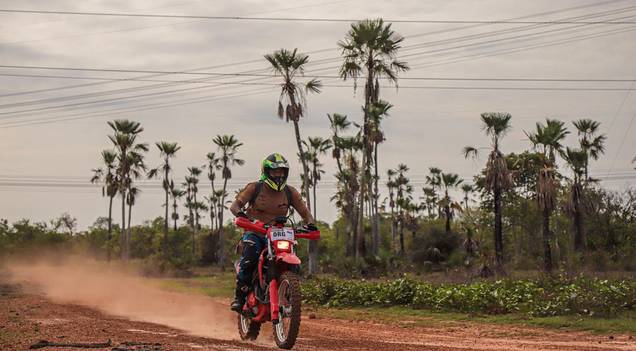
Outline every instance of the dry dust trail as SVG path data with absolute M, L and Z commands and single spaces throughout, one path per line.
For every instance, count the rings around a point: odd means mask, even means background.
M 205 296 L 163 291 L 151 280 L 134 275 L 119 267 L 92 260 L 79 258 L 69 258 L 64 260 L 44 261 L 34 263 L 14 262 L 8 265 L 11 283 L 21 283 L 57 303 L 70 303 L 94 308 L 111 315 L 126 317 L 135 320 L 156 323 L 183 330 L 195 335 L 229 340 L 236 339 L 235 315 L 225 306 Z

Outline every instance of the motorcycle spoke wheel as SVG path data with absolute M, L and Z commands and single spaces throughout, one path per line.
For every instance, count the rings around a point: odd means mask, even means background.
M 239 334 L 242 340 L 255 340 L 258 336 L 260 331 L 261 323 L 255 322 L 250 319 L 242 314 L 238 314 L 238 324 Z
M 292 272 L 286 272 L 281 275 L 278 292 L 279 296 L 279 323 L 274 325 L 273 332 L 276 343 L 279 348 L 287 349 L 291 349 L 295 343 L 300 328 L 301 310 L 301 299 L 300 284 L 298 276 Z

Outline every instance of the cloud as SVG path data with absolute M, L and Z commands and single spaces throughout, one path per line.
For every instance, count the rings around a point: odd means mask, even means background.
M 310 55 L 310 62 L 337 57 L 336 43 L 343 38 L 350 24 L 342 23 L 220 21 L 1 14 L 3 34 L 0 40 L 0 64 L 177 71 L 261 59 L 262 55 L 282 47 L 297 48 L 305 52 L 327 48 L 335 50 Z M 485 111 L 506 111 L 513 114 L 513 132 L 504 139 L 504 150 L 517 152 L 530 147 L 522 132 L 548 116 L 570 121 L 582 117 L 598 119 L 608 137 L 606 156 L 592 165 L 592 172 L 632 169 L 629 162 L 636 147 L 633 129 L 625 138 L 625 132 L 636 110 L 636 97 L 629 95 L 618 115 L 617 111 L 627 92 L 576 92 L 495 90 L 421 90 L 405 89 L 382 89 L 382 97 L 396 106 L 384 124 L 387 140 L 380 148 L 380 172 L 406 161 L 414 178 L 422 178 L 431 165 L 470 177 L 482 164 L 462 159 L 461 147 L 488 143 L 480 129 L 479 114 Z M 0 129 L 3 150 L 0 160 L 7 174 L 84 176 L 88 179 L 91 168 L 97 167 L 99 151 L 108 147 L 106 119 L 127 118 L 141 121 L 146 129 L 141 139 L 152 144 L 159 140 L 177 141 L 183 146 L 175 162 L 176 178 L 183 178 L 187 166 L 204 164 L 206 153 L 215 149 L 210 140 L 217 134 L 235 134 L 245 144 L 239 153 L 248 163 L 234 173 L 237 181 L 257 178 L 259 160 L 271 151 L 283 152 L 293 163 L 292 179 L 299 179 L 292 126 L 274 116 L 279 93 L 274 90 L 263 95 L 245 96 L 128 113 L 10 129 Z M 334 1 L 289 3 L 284 1 L 156 1 L 81 2 L 56 0 L 45 4 L 37 1 L 21 2 L 21 8 L 81 11 L 344 18 L 381 17 L 392 19 L 502 19 L 555 10 L 554 2 L 545 0 L 523 3 L 491 0 L 478 2 L 462 0 L 438 2 Z M 631 32 L 594 39 L 447 64 L 415 69 L 404 77 L 442 76 L 453 77 L 511 77 L 634 78 L 632 61 L 636 53 Z M 0 213 L 11 220 L 26 217 L 43 220 L 67 211 L 79 217 L 81 227 L 90 224 L 105 208 L 99 193 L 51 191 L 1 188 Z M 329 136 L 327 113 L 344 113 L 354 120 L 360 121 L 361 90 L 355 96 L 352 88 L 325 88 L 322 94 L 308 97 L 308 117 L 301 122 L 302 136 Z M 15 120 L 40 119 L 74 115 L 81 118 L 109 108 L 172 103 L 204 96 L 230 95 L 259 87 L 231 85 L 213 89 L 197 90 L 45 111 Z M 435 34 L 428 33 L 459 26 L 397 23 L 392 27 L 406 37 L 405 47 L 422 43 L 422 48 L 403 52 L 422 52 L 476 42 L 476 40 L 434 45 L 430 42 L 502 29 L 503 25 L 491 25 Z M 520 47 L 525 44 L 568 37 L 548 34 L 528 42 L 522 39 L 436 52 L 412 57 L 411 64 L 450 61 L 462 56 Z M 146 82 L 128 82 L 10 97 L 0 97 L 0 104 L 4 104 L 154 84 Z M 87 83 L 73 80 L 0 77 L 0 94 Z M 399 85 L 498 86 L 598 86 L 602 83 L 514 83 L 401 81 Z M 143 192 L 135 216 L 137 222 L 160 214 L 160 193 Z M 18 70 L 2 69 L 3 73 L 67 74 L 76 76 L 131 77 L 137 74 Z M 620 2 L 532 19 L 555 19 L 625 7 L 626 3 Z M 266 62 L 262 62 L 212 69 L 207 71 L 238 72 L 268 68 Z M 319 209 L 329 221 L 337 216 L 328 199 L 330 190 L 323 191 Z M 336 164 L 325 158 L 327 174 L 324 189 L 329 189 Z M 590 26 L 578 33 L 594 33 L 615 27 Z M 192 87 L 187 85 L 133 93 L 140 94 Z M 134 94 L 130 93 L 69 101 L 82 102 Z M 148 157 L 149 165 L 160 162 L 153 147 Z M 580 1 L 559 2 L 561 8 L 581 5 Z M 0 1 L 1 8 L 15 8 L 11 2 Z M 339 66 L 337 62 L 313 66 L 318 68 Z M 325 84 L 352 84 L 347 82 L 325 80 Z M 336 67 L 320 73 L 336 75 Z M 603 84 L 610 87 L 630 87 L 625 84 Z M 240 78 L 216 79 L 212 81 L 236 81 Z M 573 133 L 567 143 L 573 145 L 576 141 Z M 501 35 L 482 39 L 499 39 Z M 261 80 L 274 83 L 276 79 Z

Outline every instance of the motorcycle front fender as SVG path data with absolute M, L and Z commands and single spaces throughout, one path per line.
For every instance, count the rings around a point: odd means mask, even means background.
M 283 253 L 279 253 L 275 256 L 277 261 L 282 261 L 288 264 L 293 265 L 297 265 L 301 264 L 301 260 L 294 254 L 293 253 L 281 252 Z

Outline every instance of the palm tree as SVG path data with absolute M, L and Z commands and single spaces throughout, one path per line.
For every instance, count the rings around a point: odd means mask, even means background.
M 373 254 L 377 256 L 380 244 L 379 225 L 378 203 L 379 193 L 378 183 L 379 179 L 378 168 L 378 146 L 386 139 L 380 126 L 383 118 L 389 116 L 389 110 L 394 106 L 384 100 L 378 100 L 377 102 L 373 102 L 369 108 L 369 112 L 371 127 L 369 139 L 373 146 L 373 156 L 374 174 L 373 179 L 374 183 L 374 187 L 372 199 L 373 203 L 372 212 L 373 217 L 372 226 L 372 250 Z
M 174 223 L 173 230 L 176 232 L 178 228 L 177 225 L 177 220 L 179 219 L 179 215 L 177 210 L 178 206 L 177 200 L 178 201 L 184 194 L 185 196 L 185 191 L 181 189 L 177 188 L 174 187 L 174 182 L 171 182 L 170 191 L 170 196 L 172 197 L 173 201 L 172 207 L 173 207 L 172 215 L 171 217 Z
M 186 175 L 185 180 L 182 184 L 183 187 L 185 187 L 185 206 L 188 210 L 188 214 L 186 217 L 187 222 L 190 227 L 192 232 L 194 232 L 194 225 L 195 227 L 194 218 L 195 218 L 194 213 L 194 203 L 192 191 L 192 184 L 194 181 L 192 177 Z
M 444 207 L 445 221 L 446 219 L 445 226 L 446 233 L 451 233 L 451 222 L 453 215 L 453 210 L 461 210 L 461 206 L 455 202 L 452 201 L 449 194 L 449 190 L 455 189 L 464 181 L 460 179 L 458 174 L 448 173 L 441 173 L 441 184 L 444 191 L 444 197 L 440 201 L 440 207 Z
M 222 267 L 225 259 L 224 254 L 223 217 L 225 206 L 225 198 L 227 195 L 227 182 L 232 176 L 231 167 L 236 165 L 241 166 L 245 163 L 245 161 L 236 157 L 239 147 L 243 145 L 234 135 L 217 135 L 213 141 L 219 151 L 222 169 L 223 186 L 218 208 L 218 241 L 219 245 L 218 260 L 218 264 Z
M 600 156 L 605 153 L 605 142 L 607 138 L 604 134 L 596 135 L 600 126 L 600 122 L 594 121 L 590 119 L 582 119 L 572 122 L 579 133 L 577 134 L 581 137 L 580 142 L 580 147 L 587 155 L 584 167 L 584 181 L 587 183 L 590 179 L 588 174 L 589 168 L 589 159 L 598 160 Z
M 463 184 L 461 187 L 461 189 L 464 195 L 464 202 L 465 210 L 468 210 L 469 206 L 469 199 L 470 195 L 474 190 L 472 185 L 468 184 Z
M 128 220 L 127 237 L 128 245 L 129 245 L 131 237 L 131 230 L 132 212 L 132 208 L 135 204 L 138 196 L 141 192 L 141 190 L 137 187 L 133 186 L 128 189 L 127 198 L 126 202 L 128 206 Z
M 312 166 L 311 175 L 311 185 L 313 189 L 314 208 L 313 209 L 314 219 L 317 219 L 316 200 L 316 189 L 318 181 L 321 180 L 321 173 L 325 173 L 320 168 L 322 165 L 318 157 L 325 154 L 332 146 L 331 140 L 318 137 L 309 137 L 308 141 L 303 141 L 303 145 L 307 148 L 307 157 Z
M 112 206 L 114 197 L 117 195 L 118 190 L 116 170 L 117 168 L 116 162 L 117 154 L 110 150 L 105 150 L 101 152 L 102 161 L 106 168 L 105 173 L 103 168 L 93 169 L 94 174 L 90 181 L 93 183 L 102 182 L 102 196 L 109 196 L 108 219 L 107 253 L 108 262 L 111 258 L 111 248 L 112 226 Z
M 129 241 L 127 240 L 125 211 L 127 195 L 126 195 L 131 183 L 131 160 L 139 159 L 139 155 L 143 152 L 147 152 L 148 148 L 146 144 L 136 142 L 137 137 L 143 130 L 139 122 L 124 120 L 116 120 L 107 122 L 114 132 L 109 138 L 113 144 L 117 153 L 118 162 L 117 177 L 118 189 L 122 199 L 122 224 L 121 229 L 122 253 L 122 258 L 127 260 L 129 249 Z
M 424 194 L 424 198 L 428 215 L 429 218 L 433 218 L 433 211 L 437 206 L 437 194 L 435 189 L 432 185 L 427 187 L 423 187 L 422 189 Z
M 332 146 L 330 139 L 324 139 L 320 137 L 309 137 L 308 141 L 303 141 L 304 146 L 307 148 L 306 156 L 308 161 L 312 167 L 310 179 L 313 192 L 313 212 L 314 220 L 317 220 L 317 201 L 316 194 L 318 181 L 321 180 L 321 174 L 325 172 L 321 169 L 322 165 L 319 159 L 320 155 L 324 155 Z M 316 241 L 313 240 L 309 242 L 309 275 L 317 273 L 317 255 L 318 246 Z
M 220 158 L 216 156 L 215 152 L 211 152 L 206 155 L 208 162 L 207 166 L 208 172 L 208 179 L 210 182 L 212 191 L 208 201 L 210 205 L 210 219 L 211 223 L 210 232 L 213 233 L 215 226 L 215 221 L 217 210 L 218 197 L 216 195 L 217 192 L 215 188 L 216 172 L 217 171 L 221 170 L 222 167 Z
M 200 168 L 196 167 L 188 167 L 188 176 L 186 176 L 187 193 L 189 194 L 189 199 L 188 204 L 190 212 L 190 218 L 192 241 L 192 253 L 194 258 L 196 250 L 196 234 L 200 227 L 200 211 L 205 209 L 204 204 L 197 200 L 199 177 L 202 172 Z
M 574 231 L 574 247 L 577 252 L 582 252 L 585 248 L 585 237 L 583 225 L 582 209 L 583 193 L 583 188 L 582 184 L 585 176 L 585 167 L 588 156 L 587 152 L 582 149 L 574 149 L 567 147 L 563 155 L 564 159 L 573 172 L 573 177 L 571 184 L 570 193 L 566 208 L 572 219 Z
M 348 256 L 352 255 L 357 258 L 359 254 L 357 243 L 358 243 L 357 229 L 357 217 L 358 206 L 356 202 L 357 195 L 360 189 L 359 178 L 360 169 L 357 154 L 361 149 L 360 135 L 343 137 L 339 136 L 337 140 L 338 146 L 342 152 L 342 162 L 341 166 L 342 170 L 335 175 L 338 182 L 337 191 L 335 195 L 331 198 L 341 210 L 346 220 L 346 246 L 345 251 Z
M 409 184 L 410 180 L 405 175 L 409 169 L 407 165 L 403 164 L 399 164 L 396 170 L 397 175 L 396 180 L 396 204 L 398 216 L 399 232 L 399 239 L 400 255 L 404 255 L 405 251 L 404 238 L 404 226 L 406 219 L 405 209 L 408 209 L 410 202 L 412 199 L 411 194 L 413 190 L 412 186 Z
M 298 76 L 304 75 L 304 67 L 308 61 L 308 55 L 299 53 L 295 50 L 280 49 L 273 53 L 265 55 L 265 59 L 269 62 L 275 75 L 280 75 L 283 79 L 281 86 L 281 92 L 278 101 L 278 114 L 279 118 L 285 118 L 286 122 L 292 121 L 293 123 L 298 152 L 303 169 L 303 188 L 306 195 L 308 208 L 311 210 L 311 205 L 309 195 L 309 169 L 306 160 L 302 157 L 305 153 L 302 146 L 302 139 L 300 134 L 299 125 L 300 118 L 305 115 L 306 103 L 306 93 L 320 93 L 321 83 L 316 79 L 312 79 L 303 84 L 297 81 Z
M 371 173 L 370 164 L 372 159 L 373 143 L 370 137 L 372 128 L 371 121 L 370 106 L 379 100 L 379 78 L 386 78 L 392 83 L 397 83 L 399 73 L 409 70 L 408 64 L 396 59 L 397 53 L 404 38 L 393 31 L 390 24 L 385 24 L 382 19 L 371 20 L 367 19 L 356 23 L 352 25 L 344 40 L 337 43 L 342 50 L 344 61 L 340 69 L 340 75 L 343 80 L 351 78 L 356 80 L 360 77 L 366 77 L 365 88 L 365 96 L 362 140 L 363 148 L 362 161 L 363 179 L 361 183 L 360 200 L 360 207 L 357 232 L 360 237 L 363 233 L 364 199 L 371 190 Z M 377 214 L 377 207 L 372 212 Z M 378 195 L 374 194 L 371 198 Z M 372 227 L 377 230 L 376 226 Z
M 165 209 L 164 224 L 164 237 L 162 246 L 164 255 L 167 255 L 168 235 L 168 223 L 169 197 L 171 189 L 171 184 L 173 185 L 173 182 L 169 179 L 169 175 L 172 169 L 170 163 L 170 158 L 174 157 L 180 148 L 177 143 L 173 143 L 163 141 L 155 143 L 160 152 L 160 156 L 163 157 L 163 164 L 156 168 L 149 170 L 148 177 L 150 180 L 158 175 L 160 171 L 163 171 L 163 176 L 162 185 L 165 192 L 165 200 L 164 205 Z M 172 188 L 174 191 L 174 186 Z
M 542 163 L 541 167 L 538 171 L 537 191 L 536 191 L 538 203 L 543 216 L 543 235 L 544 257 L 544 270 L 551 273 L 553 266 L 550 240 L 551 242 L 552 235 L 550 229 L 550 218 L 554 209 L 555 203 L 557 184 L 555 177 L 556 169 L 556 154 L 562 152 L 563 146 L 561 143 L 569 133 L 566 129 L 563 122 L 551 119 L 546 119 L 546 124 L 537 123 L 535 133 L 526 133 L 535 148 L 541 147 Z
M 327 115 L 330 122 L 331 129 L 333 133 L 332 138 L 332 146 L 333 144 L 332 156 L 336 161 L 339 173 L 341 173 L 343 168 L 342 169 L 341 157 L 342 149 L 340 137 L 338 134 L 339 131 L 345 131 L 349 127 L 351 123 L 347 120 L 347 116 L 336 113 L 332 114 Z
M 199 177 L 202 172 L 201 168 L 195 167 L 188 167 L 189 181 L 191 189 L 191 193 L 193 198 L 194 226 L 194 230 L 196 231 L 200 229 L 200 216 L 199 211 L 202 207 L 197 198 L 198 189 Z
M 504 156 L 500 150 L 500 140 L 511 128 L 510 121 L 512 116 L 507 113 L 482 113 L 481 118 L 486 135 L 491 138 L 491 151 L 488 158 L 485 171 L 486 171 L 485 186 L 486 190 L 493 193 L 494 201 L 494 207 L 493 209 L 495 217 L 494 229 L 495 259 L 496 266 L 500 272 L 503 268 L 503 250 L 502 213 L 501 206 L 502 196 L 502 192 L 508 189 L 512 184 L 510 174 Z M 464 154 L 466 158 L 471 156 L 476 157 L 478 152 L 477 148 L 469 146 L 464 148 Z
M 429 171 L 430 175 L 425 176 L 425 181 L 430 187 L 432 203 L 437 212 L 438 219 L 441 216 L 441 212 L 438 199 L 437 189 L 442 190 L 442 181 L 441 177 L 442 171 L 439 167 L 429 167 Z
M 141 178 L 146 171 L 146 167 L 143 154 L 135 152 L 128 153 L 130 169 L 127 196 L 126 202 L 128 206 L 128 219 L 126 235 L 126 243 L 125 247 L 127 251 L 126 256 L 128 257 L 130 253 L 130 246 L 132 231 L 131 233 L 132 212 L 132 208 L 135 204 L 137 198 L 141 192 L 140 188 L 135 187 L 133 181 Z
M 396 226 L 397 223 L 395 213 L 395 209 L 396 205 L 395 200 L 395 191 L 397 187 L 397 182 L 393 179 L 397 175 L 397 171 L 390 168 L 387 172 L 387 181 L 386 185 L 388 189 L 389 193 L 389 205 L 391 212 L 391 233 L 392 243 L 395 241 L 397 229 Z

